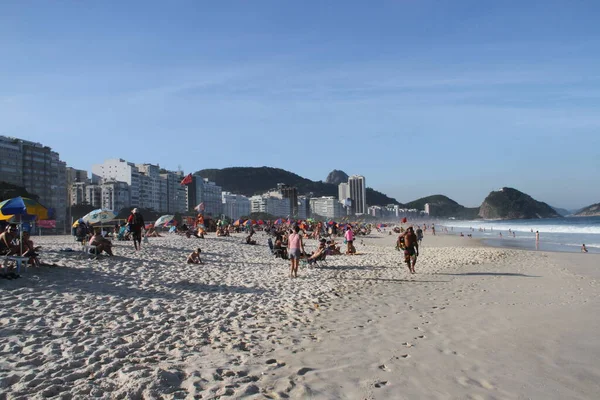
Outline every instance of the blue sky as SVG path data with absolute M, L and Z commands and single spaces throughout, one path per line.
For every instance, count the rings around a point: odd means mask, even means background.
M 329 1 L 261 1 L 85 2 L 3 1 L 0 5 L 0 134 L 38 141 L 53 147 L 70 166 L 90 170 L 92 165 L 114 157 L 192 172 L 204 168 L 265 165 L 287 169 L 314 180 L 323 179 L 334 168 L 366 176 L 367 184 L 404 202 L 440 192 L 467 206 L 478 206 L 490 191 L 508 185 L 556 206 L 574 208 L 600 202 L 600 1 L 416 1 L 375 2 Z

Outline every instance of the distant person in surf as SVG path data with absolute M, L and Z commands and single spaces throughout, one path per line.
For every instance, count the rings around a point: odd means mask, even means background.
M 536 231 L 535 235 L 536 239 L 536 242 L 539 242 L 540 234 L 539 236 L 539 231 Z
M 586 247 L 585 244 L 582 244 L 581 251 L 581 252 L 585 253 L 589 252 L 588 251 Z

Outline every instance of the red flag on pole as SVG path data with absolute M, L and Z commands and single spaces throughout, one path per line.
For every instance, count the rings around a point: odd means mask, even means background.
M 408 218 L 404 217 L 401 222 L 403 223 L 407 223 L 407 219 Z
M 189 174 L 183 178 L 183 180 L 179 183 L 183 186 L 191 184 L 193 180 L 192 174 L 191 173 Z

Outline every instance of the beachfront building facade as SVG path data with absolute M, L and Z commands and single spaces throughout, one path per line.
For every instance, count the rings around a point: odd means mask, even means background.
M 348 178 L 348 187 L 349 197 L 351 200 L 351 214 L 358 215 L 367 214 L 366 191 L 366 181 L 364 176 L 357 175 L 353 175 Z
M 424 213 L 428 215 L 430 215 L 430 204 L 428 203 L 427 202 L 424 206 Z
M 222 213 L 222 188 L 214 183 L 205 178 L 194 175 L 191 183 L 185 186 L 187 193 L 187 209 L 190 211 L 195 210 L 202 211 L 204 214 L 212 216 L 220 216 Z
M 128 207 L 140 205 L 140 172 L 134 163 L 128 162 L 122 159 L 110 159 L 101 164 L 96 164 L 92 166 L 92 184 L 100 184 L 103 180 L 110 181 L 118 181 L 127 183 L 130 188 L 130 197 Z
M 251 205 L 251 212 L 256 213 L 258 212 L 271 214 L 276 217 L 284 217 L 286 218 L 290 216 L 291 209 L 289 199 L 286 199 L 276 192 L 270 192 L 265 194 L 252 196 L 250 199 Z
M 369 206 L 368 209 L 368 215 L 378 218 L 382 218 L 386 216 L 387 216 L 387 209 L 383 207 L 379 206 Z
M 188 210 L 187 195 L 187 188 L 179 185 L 183 175 L 182 171 L 175 172 L 166 170 L 157 165 L 147 163 L 135 164 L 122 159 L 110 159 L 101 164 L 92 165 L 92 175 L 91 184 L 101 186 L 108 184 L 105 188 L 99 189 L 106 194 L 101 196 L 106 208 L 112 209 L 118 212 L 121 208 L 138 207 L 168 213 L 184 212 Z M 127 185 L 127 191 L 122 184 L 115 185 L 116 181 Z M 110 203 L 113 207 L 107 207 Z M 128 194 L 129 198 L 124 197 Z
M 161 178 L 165 181 L 166 189 L 166 208 L 161 210 L 169 214 L 182 213 L 187 211 L 186 192 L 186 188 L 180 184 L 180 183 L 183 178 L 183 171 L 176 171 L 161 170 Z
M 323 196 L 325 197 L 311 198 L 310 201 L 310 207 L 311 215 L 317 215 L 323 217 L 335 219 L 340 218 L 346 215 L 346 214 L 342 205 L 336 197 L 332 196 Z
M 139 201 L 137 204 L 138 207 L 160 211 L 166 210 L 167 206 L 167 199 L 166 182 L 160 175 L 160 168 L 158 165 L 148 164 L 135 164 L 139 174 Z
M 298 196 L 297 206 L 298 208 L 297 215 L 296 219 L 304 220 L 308 218 L 310 214 L 310 202 L 308 197 L 304 196 Z
M 68 195 L 66 177 L 66 163 L 60 160 L 59 154 L 50 148 L 39 143 L 4 136 L 0 136 L 0 180 L 23 187 L 29 192 L 38 196 L 40 202 L 49 209 L 50 218 L 56 220 L 56 226 L 60 229 L 66 229 L 66 211 L 68 200 Z
M 117 211 L 129 206 L 130 192 L 130 187 L 125 182 L 113 181 L 105 181 L 100 185 L 101 201 L 101 208 L 103 208 Z
M 89 185 L 85 186 L 85 203 L 89 204 L 95 208 L 102 208 L 102 190 L 100 185 L 94 184 Z
M 346 204 L 346 200 L 350 198 L 349 193 L 348 183 L 343 182 L 338 185 L 338 199 L 340 203 L 345 204 Z
M 236 220 L 244 216 L 248 216 L 251 211 L 251 204 L 250 199 L 245 196 L 237 194 L 233 194 L 229 192 L 222 192 L 222 213 L 226 216 L 234 220 Z

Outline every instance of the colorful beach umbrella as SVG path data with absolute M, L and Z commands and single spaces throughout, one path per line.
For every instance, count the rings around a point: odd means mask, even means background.
M 21 197 L 21 196 L 6 200 L 0 203 L 0 220 L 9 220 L 16 216 L 21 216 L 23 217 L 16 217 L 23 220 L 28 220 L 37 219 L 41 220 L 48 219 L 48 209 L 33 199 Z
M 277 219 L 274 223 L 275 225 L 279 225 L 283 224 L 283 220 L 281 218 Z
M 174 219 L 174 215 L 164 215 L 160 217 L 159 217 L 153 225 L 157 227 L 166 225 L 169 223 Z
M 116 214 L 114 211 L 107 209 L 96 209 L 85 215 L 82 219 L 84 222 L 93 224 L 98 223 L 104 223 L 109 222 L 116 218 Z
M 241 219 L 236 220 L 233 224 L 235 226 L 241 226 L 239 225 L 243 224 L 244 221 Z
M 259 225 L 264 225 L 264 221 L 262 220 L 258 220 L 257 223 Z

